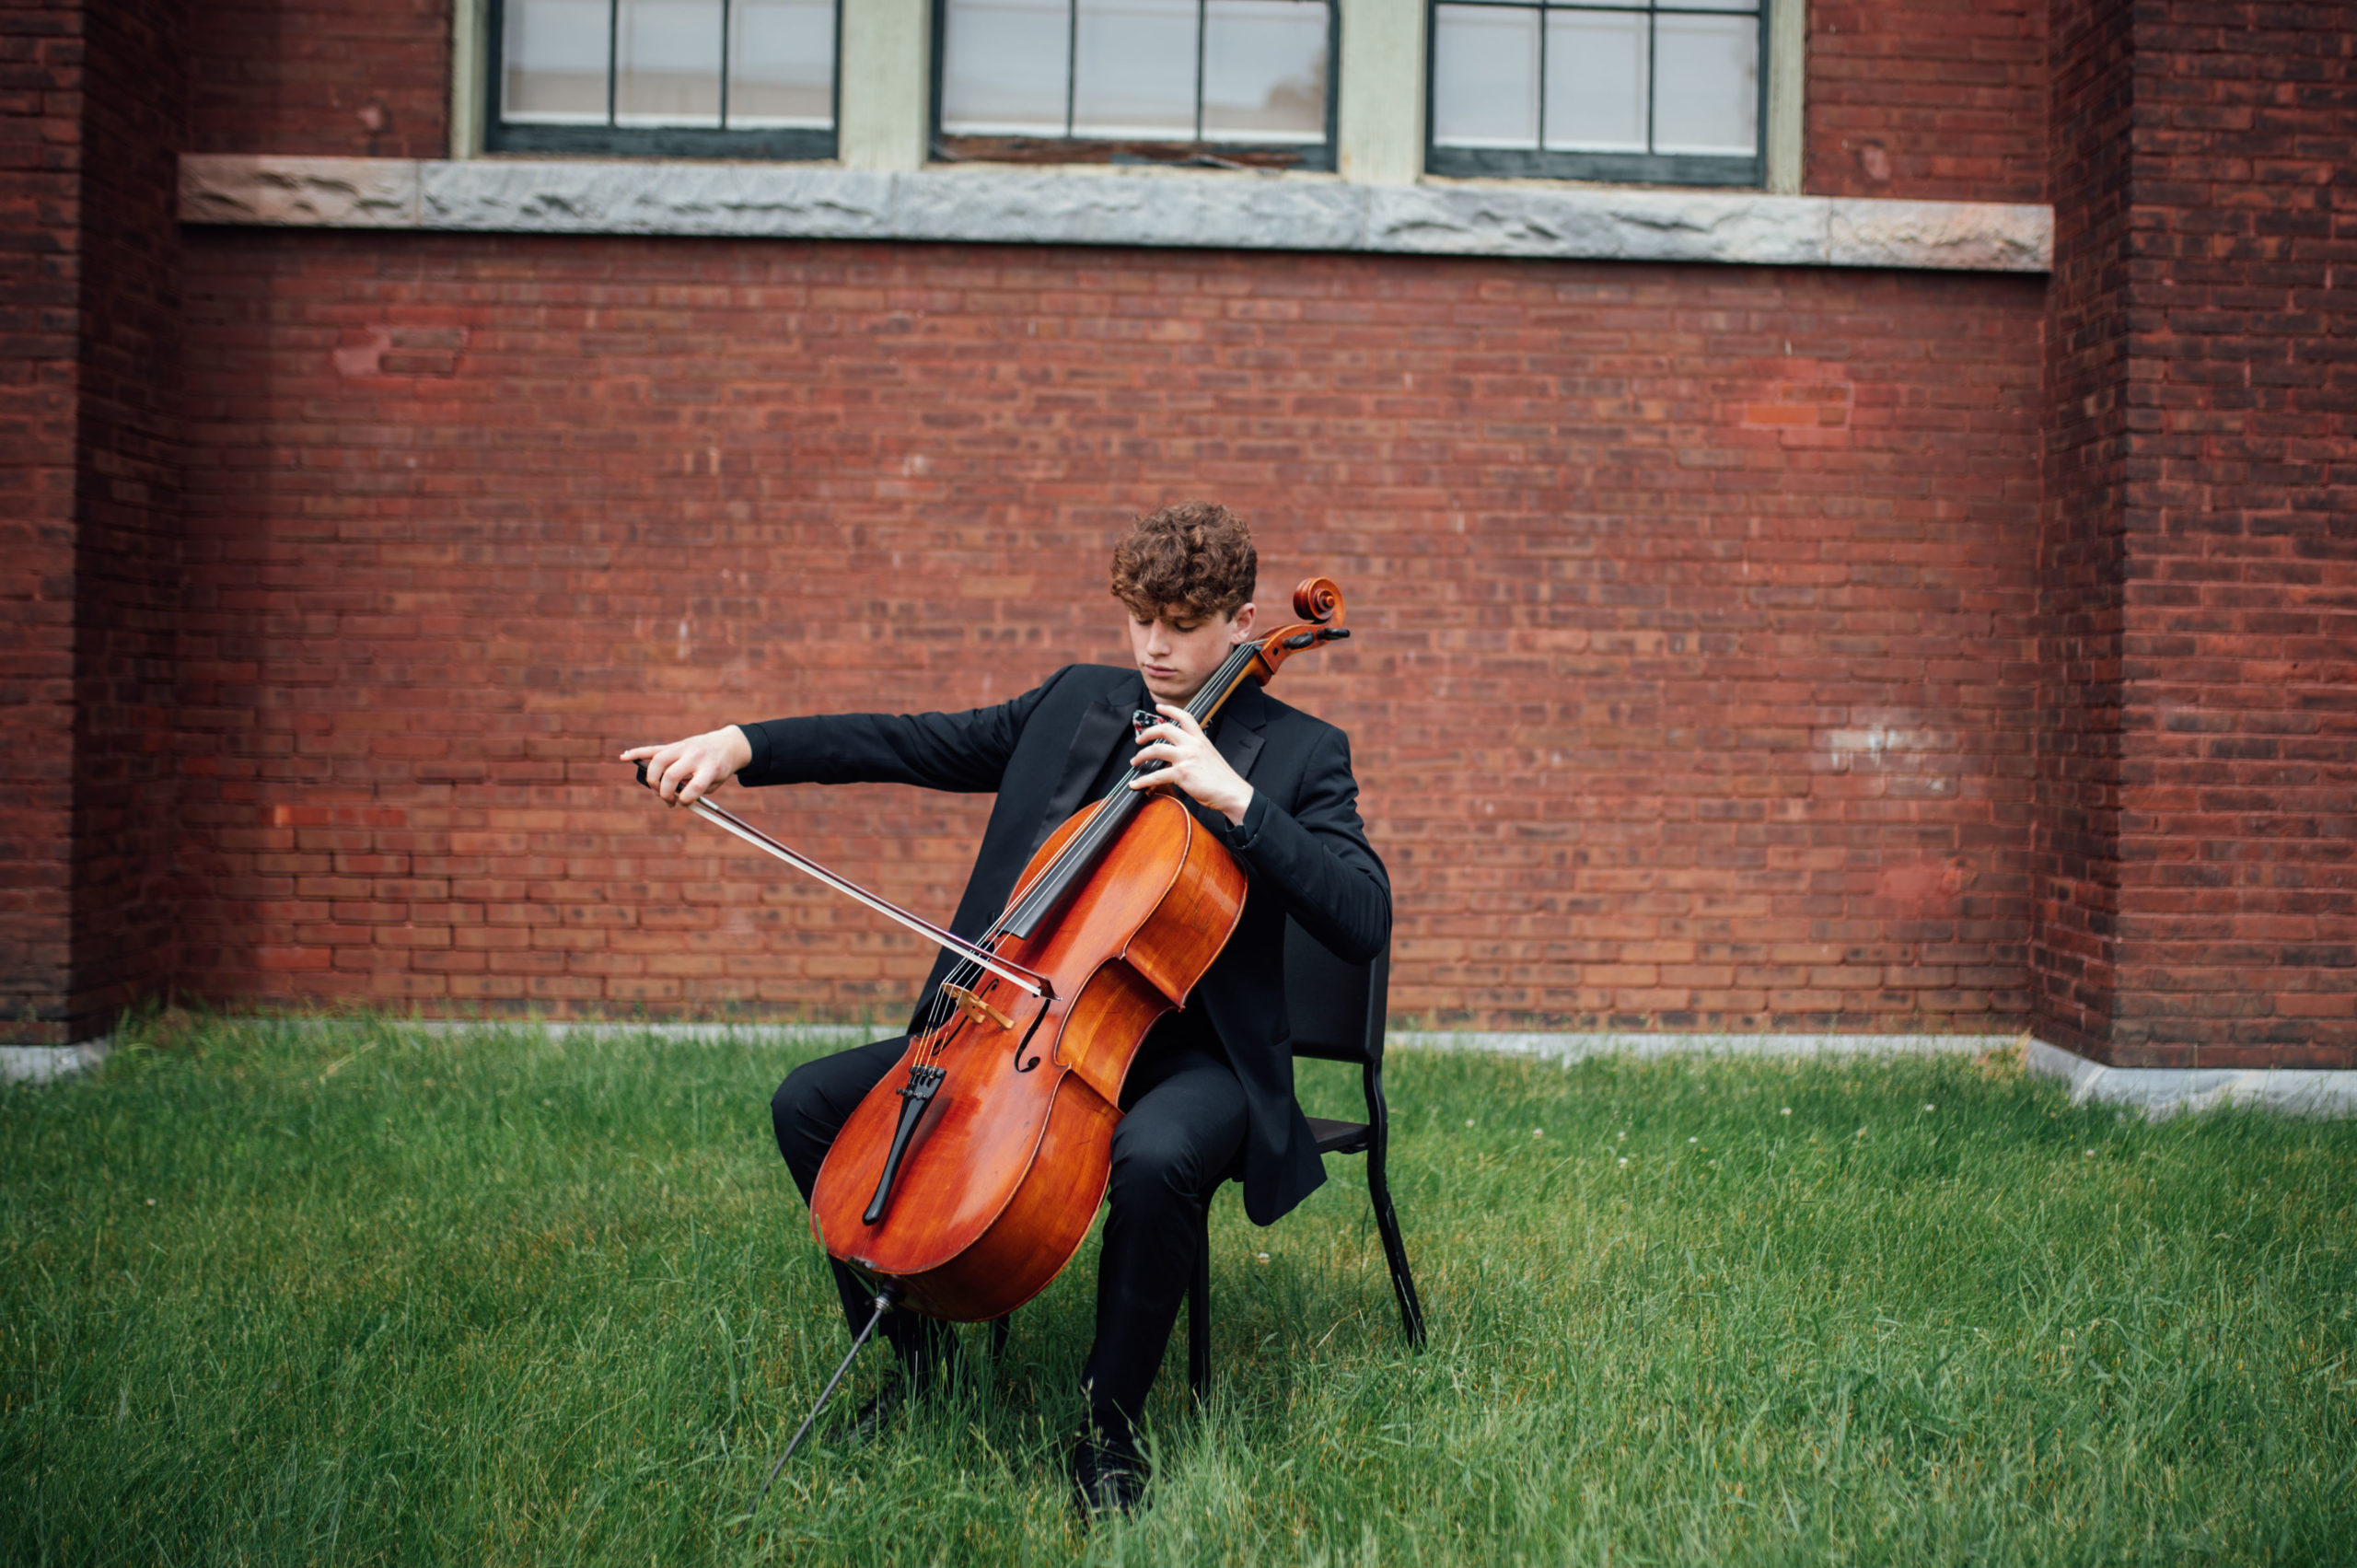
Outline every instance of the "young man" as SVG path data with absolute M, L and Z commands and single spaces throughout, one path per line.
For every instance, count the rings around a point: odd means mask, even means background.
M 1147 1475 L 1132 1434 L 1185 1294 L 1204 1205 L 1222 1179 L 1240 1172 L 1248 1217 L 1271 1225 L 1325 1179 L 1294 1090 L 1283 971 L 1285 915 L 1346 960 L 1367 961 L 1386 947 L 1391 913 L 1387 875 L 1363 830 L 1344 734 L 1244 683 L 1205 731 L 1182 707 L 1254 626 L 1257 561 L 1248 527 L 1219 505 L 1169 507 L 1140 520 L 1114 552 L 1111 591 L 1126 609 L 1134 669 L 1071 665 L 1007 703 L 958 714 L 825 715 L 729 726 L 668 745 L 631 749 L 667 802 L 685 805 L 722 784 L 894 782 L 998 796 L 951 930 L 974 937 L 1000 913 L 1022 868 L 1052 830 L 1141 761 L 1164 761 L 1153 783 L 1175 785 L 1198 819 L 1237 855 L 1249 884 L 1240 924 L 1182 1011 L 1167 1016 L 1146 1040 L 1125 1083 L 1115 1132 L 1093 1344 L 1083 1373 L 1091 1418 L 1072 1456 L 1079 1504 L 1088 1510 L 1134 1507 Z M 830 1144 L 863 1097 L 902 1059 L 906 1034 L 803 1065 L 776 1091 L 772 1114 L 781 1151 L 807 1202 Z M 896 1312 L 885 1326 L 904 1366 L 900 1382 L 861 1417 L 870 1426 L 929 1377 L 953 1346 L 945 1326 Z M 866 1320 L 866 1296 L 853 1274 L 835 1264 L 847 1318 L 854 1329 Z M 942 954 L 911 1017 L 917 1029 L 954 958 Z M 1164 722 L 1133 735 L 1132 714 L 1150 704 Z

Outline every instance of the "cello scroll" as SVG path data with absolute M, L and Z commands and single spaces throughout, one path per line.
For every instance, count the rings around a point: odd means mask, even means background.
M 1293 610 L 1304 621 L 1283 627 L 1255 641 L 1257 652 L 1250 673 L 1255 679 L 1265 685 L 1291 655 L 1321 644 L 1348 638 L 1352 633 L 1342 624 L 1347 610 L 1339 586 L 1329 577 L 1315 576 L 1304 579 L 1294 590 Z

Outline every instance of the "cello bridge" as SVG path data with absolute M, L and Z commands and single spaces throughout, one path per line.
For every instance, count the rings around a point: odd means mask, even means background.
M 1015 1027 L 1014 1019 L 966 987 L 946 982 L 941 989 L 958 1011 L 976 1023 L 993 1023 L 1003 1030 L 1012 1031 Z

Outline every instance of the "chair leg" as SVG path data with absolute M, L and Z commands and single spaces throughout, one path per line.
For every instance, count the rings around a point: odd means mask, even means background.
M 1422 1350 L 1427 1340 L 1422 1308 L 1416 1292 L 1395 1212 L 1377 1167 L 1370 1166 L 1370 1186 L 1375 1215 L 1386 1252 L 1390 1276 L 1400 1309 L 1405 1333 L 1412 1347 Z
M 994 1365 L 1004 1361 L 1011 1326 L 1011 1312 L 993 1320 L 991 1326 L 991 1355 Z
M 1403 1328 L 1411 1347 L 1421 1350 L 1426 1343 L 1424 1315 L 1416 1290 L 1387 1185 L 1387 1114 L 1381 1092 L 1379 1068 L 1371 1063 L 1364 1072 L 1370 1114 L 1370 1137 L 1367 1154 L 1367 1176 L 1370 1199 L 1402 1318 Z
M 1192 1396 L 1199 1405 L 1208 1400 L 1210 1390 L 1210 1267 L 1207 1200 L 1196 1245 L 1195 1265 L 1188 1294 L 1189 1380 Z

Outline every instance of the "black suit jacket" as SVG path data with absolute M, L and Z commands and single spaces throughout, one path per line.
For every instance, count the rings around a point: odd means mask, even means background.
M 1254 789 L 1254 799 L 1241 825 L 1185 801 L 1247 869 L 1248 889 L 1240 924 L 1190 1000 L 1218 1036 L 1247 1096 L 1248 1128 L 1243 1176 L 1247 1213 L 1257 1224 L 1271 1224 L 1325 1179 L 1307 1123 L 1295 1098 L 1283 974 L 1283 917 L 1287 914 L 1343 959 L 1367 962 L 1387 946 L 1391 901 L 1387 877 L 1358 815 L 1347 738 L 1341 730 L 1273 699 L 1249 679 L 1226 703 L 1212 733 L 1216 748 Z M 754 760 L 737 776 L 743 784 L 887 782 L 997 796 L 968 886 L 950 925 L 960 936 L 978 936 L 1001 912 L 1025 864 L 1055 827 L 1082 807 L 1109 759 L 1132 753 L 1132 712 L 1153 704 L 1136 670 L 1070 665 L 1035 690 L 999 705 L 950 714 L 821 715 L 744 725 Z M 911 1017 L 916 1028 L 953 959 L 943 953 Z

